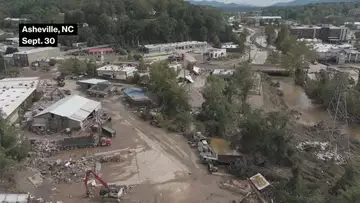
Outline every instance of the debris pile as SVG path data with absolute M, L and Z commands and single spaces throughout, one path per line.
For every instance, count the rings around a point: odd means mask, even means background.
M 33 160 L 31 164 L 35 167 L 39 169 L 42 175 L 50 176 L 54 182 L 59 183 L 65 183 L 78 182 L 82 181 L 85 171 L 89 170 L 94 168 L 96 162 L 95 159 L 89 159 L 82 157 L 81 159 L 75 160 L 70 159 L 68 160 L 63 160 L 59 159 L 55 161 L 49 159 L 43 158 L 38 158 Z
M 107 155 L 99 158 L 99 162 L 102 163 L 115 162 L 119 162 L 124 161 L 123 157 L 119 154 L 121 153 L 115 153 L 117 154 Z
M 344 157 L 334 151 L 331 146 L 329 142 L 316 142 L 304 141 L 306 142 L 302 142 L 297 145 L 296 148 L 301 151 L 309 152 L 315 155 L 319 160 L 328 161 L 332 160 L 335 161 L 336 164 L 343 164 L 345 161 Z
M 31 155 L 29 156 L 33 155 L 36 157 L 49 157 L 55 155 L 59 150 L 58 145 L 56 141 L 52 141 L 45 139 L 43 140 L 36 140 L 32 141 L 32 152 L 28 153 Z

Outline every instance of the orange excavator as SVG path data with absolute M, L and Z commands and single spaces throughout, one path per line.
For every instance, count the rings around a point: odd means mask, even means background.
M 86 196 L 90 196 L 91 195 L 88 186 L 89 188 L 88 183 L 89 177 L 92 173 L 94 175 L 95 179 L 99 181 L 102 184 L 103 188 L 101 188 L 99 194 L 101 198 L 108 198 L 117 199 L 119 203 L 120 201 L 120 199 L 124 192 L 124 187 L 118 187 L 113 185 L 109 185 L 103 180 L 94 172 L 92 170 L 88 170 L 85 175 L 84 183 L 86 188 Z

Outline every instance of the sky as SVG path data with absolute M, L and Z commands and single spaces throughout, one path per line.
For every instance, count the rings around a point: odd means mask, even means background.
M 220 2 L 223 1 L 221 2 L 231 3 L 248 4 L 259 6 L 267 6 L 280 2 L 288 2 L 293 0 L 216 0 Z

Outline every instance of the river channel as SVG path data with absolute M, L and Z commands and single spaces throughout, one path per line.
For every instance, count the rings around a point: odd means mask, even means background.
M 290 109 L 295 110 L 301 113 L 301 117 L 299 122 L 300 122 L 306 125 L 312 125 L 320 122 L 324 120 L 331 120 L 330 116 L 326 110 L 322 109 L 313 103 L 307 96 L 303 88 L 294 84 L 294 79 L 291 77 L 285 77 L 271 76 L 272 79 L 280 82 L 280 86 L 284 94 L 283 98 L 286 104 Z M 360 125 L 350 125 L 347 130 L 351 137 L 360 139 Z

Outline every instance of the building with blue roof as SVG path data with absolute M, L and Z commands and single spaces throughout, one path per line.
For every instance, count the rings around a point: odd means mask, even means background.
M 123 91 L 126 98 L 130 103 L 147 103 L 151 102 L 150 98 L 149 97 L 145 95 L 145 92 L 143 88 L 141 88 L 129 87 L 131 88 L 127 88 Z

